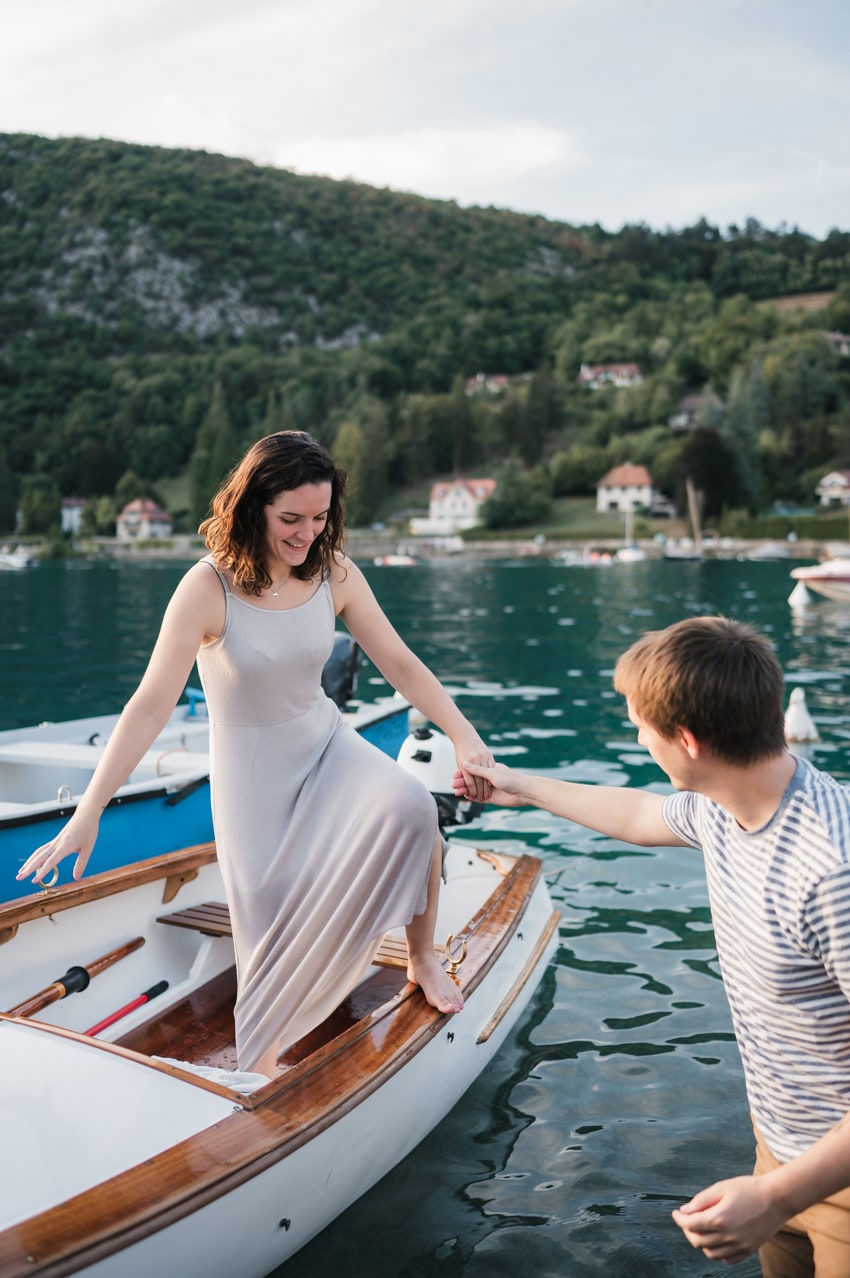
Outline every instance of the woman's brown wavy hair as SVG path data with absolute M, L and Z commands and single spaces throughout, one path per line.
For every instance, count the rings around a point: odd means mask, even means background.
M 325 528 L 312 544 L 303 565 L 292 569 L 294 575 L 305 580 L 328 574 L 336 554 L 344 553 L 344 521 L 343 500 L 347 474 L 337 467 L 327 451 L 308 434 L 300 431 L 280 431 L 256 441 L 227 477 L 213 498 L 211 515 L 200 524 L 199 530 L 219 570 L 232 570 L 234 583 L 246 593 L 258 596 L 272 584 L 264 565 L 266 523 L 265 510 L 280 494 L 310 484 L 331 483 L 331 498 Z

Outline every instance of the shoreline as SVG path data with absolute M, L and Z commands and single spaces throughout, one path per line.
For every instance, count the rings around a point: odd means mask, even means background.
M 437 542 L 369 531 L 355 531 L 346 536 L 346 553 L 356 561 L 373 561 L 398 555 L 413 557 L 416 561 L 451 560 L 557 559 L 562 553 L 591 553 L 596 557 L 612 556 L 623 546 L 622 539 L 610 538 L 579 539 L 530 537 L 464 541 L 460 547 L 449 549 Z M 84 559 L 110 559 L 119 562 L 139 562 L 149 560 L 198 560 L 208 552 L 195 535 L 181 534 L 161 541 L 120 542 L 115 538 L 99 537 L 73 543 L 68 556 Z M 763 538 L 753 539 L 723 538 L 704 547 L 703 559 L 748 558 L 750 553 L 760 547 L 776 544 L 780 549 L 771 559 L 822 559 L 827 546 L 839 543 L 804 538 L 794 543 Z M 649 538 L 635 542 L 650 560 L 665 558 L 665 545 Z M 27 548 L 38 558 L 45 558 L 43 544 L 30 544 Z

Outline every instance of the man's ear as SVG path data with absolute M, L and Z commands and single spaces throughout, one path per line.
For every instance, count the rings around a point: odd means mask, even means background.
M 676 738 L 678 742 L 687 753 L 691 759 L 697 760 L 701 753 L 701 745 L 689 729 L 679 726 L 676 731 Z

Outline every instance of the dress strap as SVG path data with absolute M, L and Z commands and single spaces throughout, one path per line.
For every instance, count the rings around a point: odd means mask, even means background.
M 231 592 L 229 584 L 223 573 L 217 568 L 212 555 L 207 555 L 202 558 L 201 562 L 209 564 L 218 577 L 222 585 L 225 595 L 229 596 Z

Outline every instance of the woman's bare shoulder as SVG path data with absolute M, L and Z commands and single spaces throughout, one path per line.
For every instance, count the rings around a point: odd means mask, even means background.
M 169 607 L 169 611 L 192 623 L 201 623 L 204 633 L 216 633 L 220 630 L 224 612 L 225 598 L 223 584 L 217 572 L 208 560 L 200 560 L 185 572 L 174 591 Z
M 177 588 L 184 588 L 186 593 L 215 594 L 221 594 L 223 588 L 220 574 L 209 557 L 200 560 L 187 570 Z
M 353 577 L 357 579 L 363 579 L 361 572 L 353 560 L 341 552 L 335 552 L 331 560 L 328 572 L 329 579 L 332 585 L 344 584 Z

